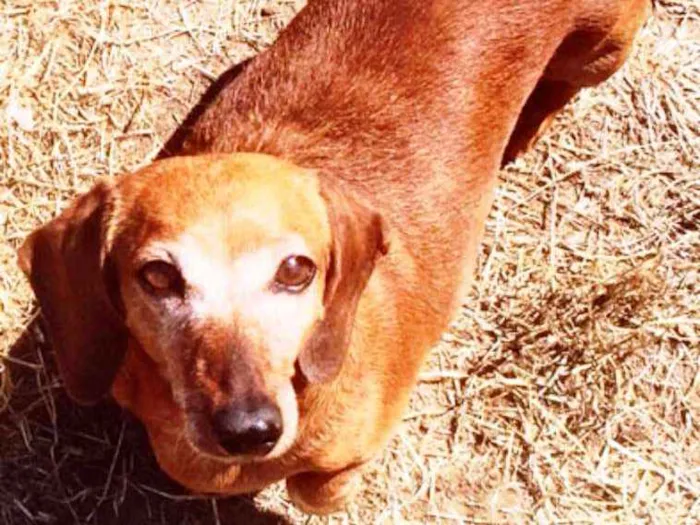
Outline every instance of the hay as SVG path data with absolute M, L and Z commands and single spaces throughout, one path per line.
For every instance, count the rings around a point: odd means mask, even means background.
M 698 271 L 700 267 L 700 9 L 689 1 L 658 1 L 655 16 L 644 28 L 631 61 L 607 84 L 580 94 L 536 149 L 505 170 L 479 260 L 478 279 L 455 323 L 432 354 L 397 437 L 366 475 L 367 489 L 345 514 L 309 522 L 601 522 L 700 522 L 700 308 Z M 254 498 L 211 499 L 189 496 L 157 470 L 140 426 L 108 403 L 92 409 L 78 408 L 66 399 L 35 321 L 33 298 L 15 263 L 14 250 L 31 229 L 51 217 L 99 176 L 112 176 L 148 162 L 209 82 L 231 64 L 264 48 L 303 1 L 212 0 L 203 2 L 7 0 L 0 8 L 0 229 L 0 440 L 0 523 L 303 523 L 306 518 L 288 505 L 282 486 L 274 486 Z

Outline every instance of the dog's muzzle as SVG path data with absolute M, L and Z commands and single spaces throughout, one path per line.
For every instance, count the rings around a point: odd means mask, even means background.
M 213 414 L 212 428 L 219 445 L 227 452 L 232 455 L 264 456 L 272 450 L 282 435 L 283 427 L 282 415 L 278 407 L 267 398 L 254 398 L 235 402 L 220 408 Z

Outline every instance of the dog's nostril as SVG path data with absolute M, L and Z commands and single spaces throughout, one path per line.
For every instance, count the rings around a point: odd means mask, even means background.
M 213 427 L 219 443 L 230 455 L 264 455 L 274 448 L 282 433 L 282 421 L 281 414 L 278 408 L 270 403 L 252 403 L 230 405 L 219 410 L 214 414 Z

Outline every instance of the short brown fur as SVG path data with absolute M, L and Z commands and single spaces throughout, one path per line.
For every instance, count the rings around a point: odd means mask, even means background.
M 240 160 L 208 155 L 250 151 L 266 154 L 251 162 L 244 201 L 260 212 L 270 202 L 285 204 L 269 212 L 269 228 L 301 232 L 323 264 L 324 304 L 301 346 L 279 360 L 263 359 L 255 347 L 245 352 L 252 390 L 260 391 L 292 375 L 300 420 L 293 444 L 281 456 L 251 464 L 211 458 L 183 437 L 186 415 L 165 369 L 199 370 L 151 349 L 161 344 L 144 334 L 129 338 L 129 346 L 112 391 L 117 401 L 134 412 L 146 425 L 161 466 L 177 480 L 196 491 L 232 494 L 256 490 L 284 478 L 293 501 L 309 512 L 325 513 L 340 508 L 355 487 L 358 470 L 385 444 L 402 413 L 424 357 L 448 323 L 471 276 L 498 169 L 532 143 L 559 109 L 581 88 L 600 83 L 621 66 L 650 7 L 647 0 L 526 1 L 502 0 L 491 2 L 380 0 L 337 1 L 311 0 L 273 46 L 217 84 L 163 150 L 160 158 L 173 157 L 121 182 L 100 201 L 120 223 L 108 223 L 106 238 L 123 274 L 133 248 L 152 235 L 176 237 L 209 211 L 221 208 L 232 191 L 217 173 Z M 235 336 L 226 325 L 210 327 L 204 356 L 213 370 L 230 367 L 224 342 Z M 76 378 L 75 357 L 56 345 L 67 385 L 77 399 L 90 400 L 100 389 Z M 35 249 L 40 238 L 58 234 L 56 223 L 35 234 L 20 254 L 26 272 L 40 272 Z M 220 392 L 215 380 L 195 374 L 180 383 L 212 400 L 237 394 Z M 213 227 L 207 233 L 213 241 L 238 253 L 242 230 L 220 231 Z M 42 306 L 53 304 L 39 284 L 40 274 L 32 279 Z M 263 228 L 257 241 L 245 233 L 246 243 L 267 243 L 273 236 Z M 68 329 L 83 330 L 75 319 L 59 320 Z M 79 215 L 80 203 L 59 221 Z M 131 291 L 121 287 L 128 311 Z M 275 157 L 290 162 L 280 172 Z M 326 292 L 339 289 L 335 305 Z M 101 378 L 110 378 L 114 370 L 105 370 Z M 95 247 L 83 247 L 87 256 Z

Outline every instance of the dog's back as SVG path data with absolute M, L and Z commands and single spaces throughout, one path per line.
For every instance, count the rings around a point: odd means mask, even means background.
M 413 255 L 415 273 L 404 278 L 406 296 L 425 303 L 424 310 L 443 320 L 460 293 L 455 283 L 468 281 L 499 165 L 529 144 L 551 112 L 559 109 L 580 87 L 597 83 L 613 73 L 625 57 L 632 38 L 647 11 L 647 0 L 551 0 L 541 1 L 497 0 L 490 2 L 390 0 L 316 1 L 302 10 L 272 48 L 236 70 L 205 107 L 167 143 L 162 155 L 244 151 L 259 151 L 283 157 L 299 165 L 320 170 L 325 177 L 339 178 L 363 192 L 391 224 L 393 236 Z M 536 100 L 538 107 L 527 112 L 528 96 Z M 550 109 L 541 100 L 556 101 Z M 416 282 L 425 293 L 416 293 Z

